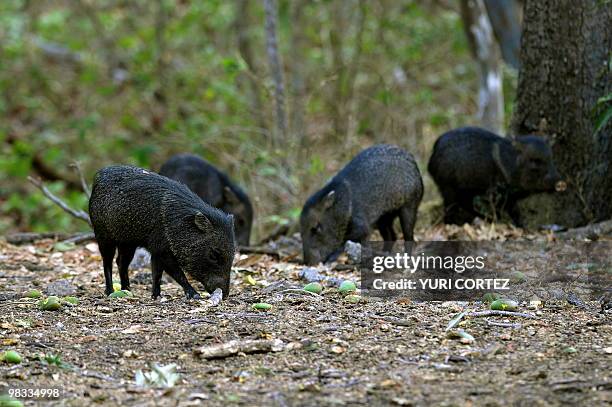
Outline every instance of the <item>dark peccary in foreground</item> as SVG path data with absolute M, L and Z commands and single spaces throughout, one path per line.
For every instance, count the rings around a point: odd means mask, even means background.
M 427 168 L 437 185 L 444 200 L 444 223 L 461 224 L 472 221 L 480 212 L 473 207 L 476 199 L 483 198 L 486 205 L 494 209 L 494 213 L 507 212 L 515 223 L 519 222 L 516 202 L 532 193 L 565 189 L 565 184 L 561 179 L 553 162 L 551 150 L 547 142 L 539 136 L 521 136 L 515 139 L 503 138 L 489 131 L 475 127 L 466 127 L 450 131 L 440 136 L 436 142 Z
M 423 194 L 423 185 L 420 173 L 412 155 L 399 147 L 391 145 L 376 145 L 362 151 L 337 174 L 331 181 L 307 200 L 302 211 L 300 222 L 305 263 L 310 264 L 329 261 L 342 250 L 343 245 L 347 240 L 363 242 L 368 238 L 374 226 L 378 227 L 383 239 L 388 243 L 396 240 L 393 224 L 394 218 L 399 217 L 405 241 L 412 241 L 417 210 Z
M 144 169 L 127 166 L 111 166 L 99 170 L 95 177 L 89 205 L 90 216 L 103 261 L 107 296 L 112 292 L 112 264 L 116 249 L 118 251 L 117 264 L 120 276 L 122 289 L 129 289 L 128 267 L 137 247 L 145 247 L 151 254 L 151 265 L 153 277 L 152 298 L 160 296 L 160 284 L 163 270 L 182 286 L 188 298 L 199 298 L 198 292 L 187 282 L 186 273 L 204 285 L 205 289 L 211 293 L 217 288 L 222 288 L 224 298 L 229 292 L 231 266 L 233 261 L 235 248 L 233 225 L 233 217 L 205 203 L 184 185 L 178 182 Z
M 185 184 L 202 199 L 211 205 L 235 216 L 236 240 L 238 244 L 248 245 L 253 221 L 253 209 L 247 194 L 238 186 L 231 181 L 228 176 L 200 157 L 189 154 L 180 154 L 172 157 L 163 164 L 160 170 L 160 174 L 176 180 Z

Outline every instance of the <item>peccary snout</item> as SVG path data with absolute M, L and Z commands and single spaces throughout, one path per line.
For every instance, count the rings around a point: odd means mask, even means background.
M 304 260 L 306 264 L 316 264 L 329 261 L 339 250 L 342 246 L 346 229 L 351 217 L 351 207 L 350 203 L 351 195 L 350 189 L 346 183 L 342 183 L 330 191 L 319 201 L 313 203 L 309 210 L 304 212 L 301 221 L 302 237 L 304 249 Z
M 525 136 L 517 139 L 512 144 L 518 153 L 517 160 L 517 167 L 519 174 L 519 181 L 515 186 L 525 191 L 534 192 L 550 192 L 555 191 L 558 187 L 558 183 L 562 180 L 554 164 L 551 150 L 547 142 L 540 137 L 536 136 Z M 511 179 L 510 184 L 513 184 Z

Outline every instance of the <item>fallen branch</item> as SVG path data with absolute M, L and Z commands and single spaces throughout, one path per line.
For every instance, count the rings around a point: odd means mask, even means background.
M 50 232 L 38 233 L 26 232 L 24 233 L 16 233 L 10 234 L 6 236 L 6 241 L 11 244 L 16 245 L 35 242 L 36 241 L 46 239 L 56 239 L 61 240 L 69 238 L 68 234 L 60 232 Z
M 486 310 L 488 311 L 471 312 L 465 316 L 471 317 L 494 316 L 492 315 L 503 316 L 512 316 L 528 318 L 537 318 L 534 314 L 523 313 L 510 311 L 492 310 Z
M 277 293 L 280 294 L 288 293 L 291 294 L 298 294 L 309 295 L 318 298 L 322 298 L 319 294 L 302 289 L 296 288 L 292 288 L 290 289 L 286 289 L 279 292 Z
M 376 315 L 371 315 L 372 318 L 382 320 L 389 323 L 400 326 L 414 326 L 415 322 L 408 320 L 401 319 L 393 317 L 380 316 Z
M 67 205 L 66 203 L 55 195 L 38 179 L 28 176 L 28 180 L 41 191 L 44 195 L 69 214 L 78 219 L 80 219 L 86 222 L 91 226 L 91 221 L 89 215 L 84 211 L 80 210 L 76 210 Z
M 240 353 L 248 354 L 257 353 L 278 352 L 284 350 L 285 346 L 284 342 L 278 339 L 272 340 L 233 340 L 224 344 L 200 347 L 194 351 L 197 356 L 204 359 L 216 359 L 234 356 Z
M 609 220 L 597 223 L 578 228 L 568 230 L 568 231 L 557 233 L 555 235 L 558 239 L 563 240 L 583 240 L 585 239 L 596 240 L 602 236 L 608 235 L 612 235 L 612 220 Z
M 246 254 L 265 254 L 275 256 L 280 258 L 282 255 L 279 251 L 259 246 L 239 246 L 238 248 L 238 252 Z
M 76 234 L 71 237 L 61 241 L 63 242 L 61 243 L 71 243 L 78 244 L 83 242 L 95 240 L 95 234 L 92 232 L 82 232 L 84 233 L 80 233 Z
M 509 328 L 520 329 L 522 326 L 522 324 L 518 323 L 510 323 L 502 322 L 487 320 L 487 324 L 491 326 L 505 327 Z
M 187 324 L 192 325 L 200 324 L 203 323 L 216 324 L 217 322 L 213 320 L 204 318 L 200 318 L 196 319 L 192 319 L 183 321 Z

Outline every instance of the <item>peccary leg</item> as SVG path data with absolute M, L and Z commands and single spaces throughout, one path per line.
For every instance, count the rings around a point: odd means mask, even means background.
M 387 252 L 391 251 L 393 247 L 393 244 L 397 238 L 396 234 L 393 228 L 393 222 L 397 214 L 395 213 L 388 213 L 381 216 L 377 222 L 377 226 L 384 241 L 385 241 L 383 251 Z
M 162 258 L 164 269 L 184 290 L 185 294 L 188 299 L 200 299 L 200 296 L 196 290 L 192 287 L 177 261 L 172 255 L 166 255 Z
M 152 282 L 152 298 L 155 299 L 160 296 L 161 292 L 161 280 L 163 272 L 163 266 L 160 260 L 156 255 L 152 255 L 151 258 Z
M 113 291 L 112 280 L 112 266 L 116 248 L 115 244 L 109 242 L 98 240 L 98 244 L 101 255 L 103 260 L 103 264 L 105 280 L 105 293 L 108 297 Z
M 444 204 L 444 224 L 452 224 L 456 223 L 458 215 L 462 211 L 458 200 L 456 191 L 452 188 L 440 188 L 440 191 L 443 198 Z
M 130 289 L 128 269 L 129 265 L 133 259 L 136 248 L 137 247 L 131 246 L 120 245 L 118 248 L 118 255 L 116 260 L 119 271 L 120 278 L 121 282 L 121 290 L 128 290 Z
M 405 204 L 400 210 L 399 213 L 400 222 L 403 234 L 405 251 L 407 253 L 411 253 L 413 244 L 414 236 L 413 237 L 414 228 L 416 223 L 418 206 L 419 202 L 416 201 Z

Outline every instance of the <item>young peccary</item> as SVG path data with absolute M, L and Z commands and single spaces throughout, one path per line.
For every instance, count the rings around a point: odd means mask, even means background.
M 436 142 L 428 165 L 428 169 L 439 189 L 444 201 L 445 223 L 461 224 L 472 221 L 478 212 L 474 205 L 476 198 L 483 197 L 495 211 L 507 211 L 515 223 L 519 221 L 516 207 L 516 201 L 536 192 L 564 190 L 566 185 L 561 179 L 554 164 L 550 147 L 543 138 L 536 136 L 522 136 L 515 139 L 504 138 L 486 130 L 474 127 L 466 127 L 449 131 L 441 136 Z
M 231 181 L 228 176 L 200 157 L 189 154 L 180 154 L 172 157 L 163 164 L 160 170 L 160 174 L 181 182 L 185 184 L 203 200 L 211 205 L 235 216 L 236 242 L 242 245 L 248 245 L 253 221 L 253 209 L 247 194 L 238 186 Z
M 396 240 L 393 224 L 394 219 L 399 216 L 405 241 L 412 241 L 417 210 L 423 194 L 422 178 L 412 155 L 399 147 L 391 145 L 376 145 L 362 151 L 337 174 L 331 181 L 307 200 L 302 211 L 300 222 L 305 264 L 313 264 L 328 261 L 338 254 L 347 240 L 362 242 L 368 238 L 373 227 L 377 226 L 385 242 L 391 242 Z
M 152 297 L 157 298 L 160 294 L 160 284 L 163 270 L 182 286 L 188 298 L 199 298 L 199 294 L 188 282 L 185 272 L 198 281 L 211 293 L 218 288 L 222 289 L 224 298 L 229 294 L 230 274 L 235 248 L 233 225 L 233 217 L 205 203 L 183 184 L 144 169 L 127 166 L 111 166 L 99 170 L 95 176 L 89 206 L 90 216 L 103 261 L 107 296 L 112 292 L 112 264 L 116 249 L 118 251 L 117 264 L 119 271 L 122 289 L 129 289 L 128 267 L 137 247 L 145 247 L 151 254 L 151 265 L 153 277 Z

